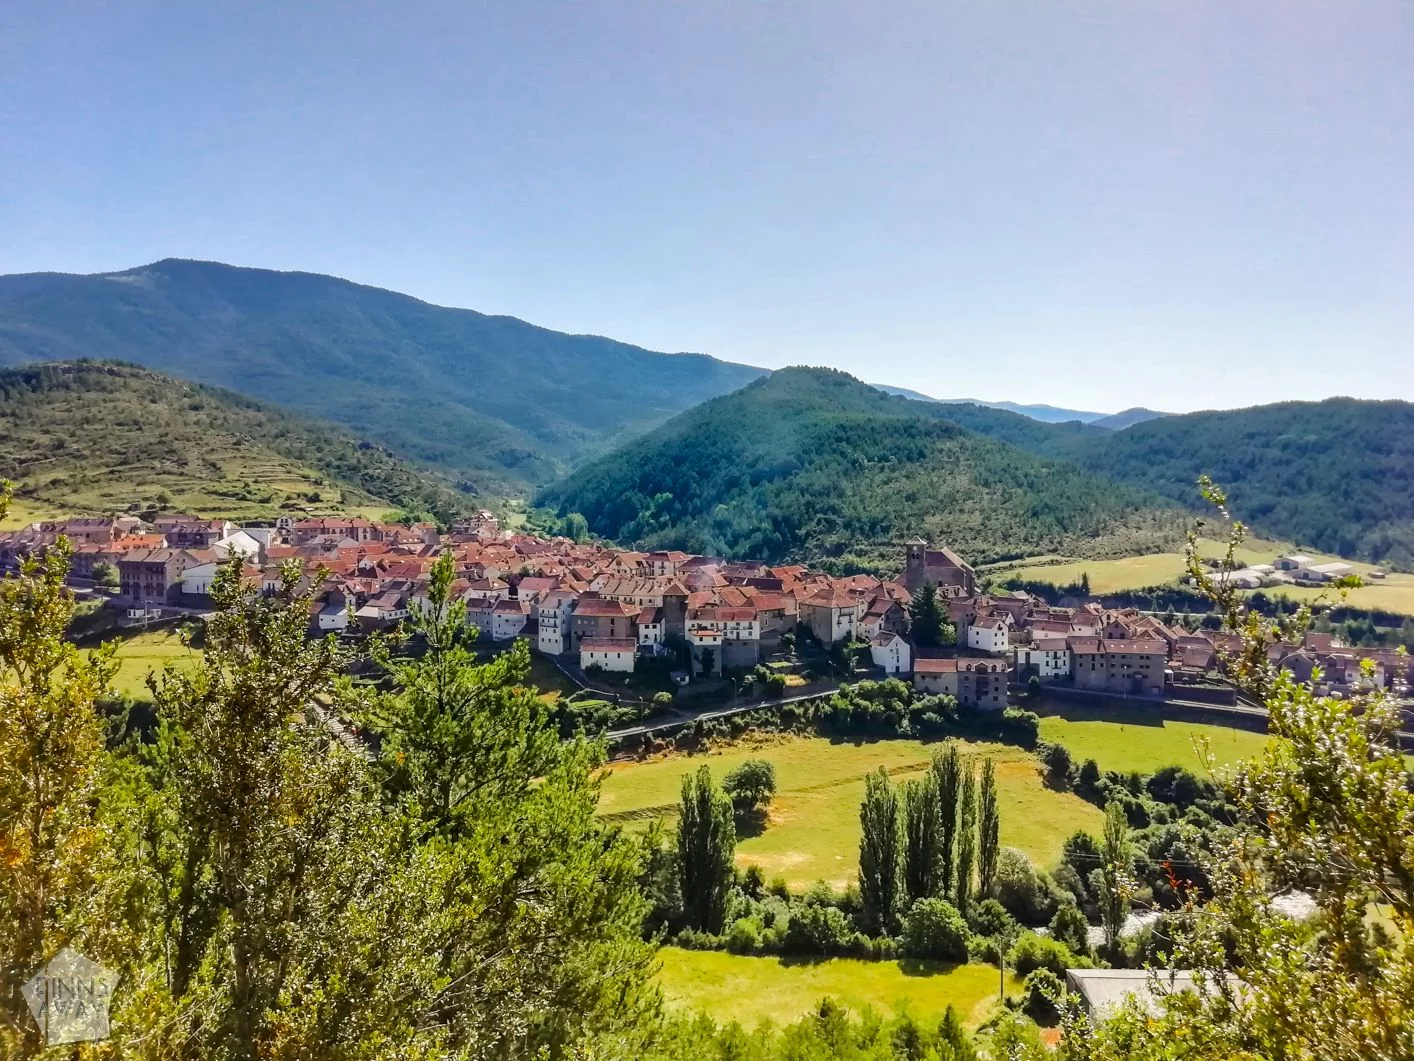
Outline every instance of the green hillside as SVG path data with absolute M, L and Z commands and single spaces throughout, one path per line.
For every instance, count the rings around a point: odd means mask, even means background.
M 476 503 L 439 476 L 411 466 L 379 447 L 352 438 L 340 429 L 221 389 L 194 384 L 126 364 L 71 361 L 0 371 L 0 475 L 17 483 L 17 500 L 29 508 L 56 512 L 104 514 L 138 508 L 164 508 L 215 517 L 256 518 L 303 512 L 316 514 L 374 507 L 424 511 L 448 518 Z
M 31 274 L 0 277 L 0 365 L 77 358 L 118 358 L 195 381 L 219 385 L 346 425 L 355 434 L 474 481 L 483 493 L 505 493 L 525 482 L 546 482 L 572 461 L 653 426 L 705 399 L 736 389 L 763 371 L 698 355 L 664 355 L 596 336 L 562 334 L 511 318 L 435 306 L 410 297 L 321 275 L 241 268 L 206 262 L 166 260 L 124 272 L 97 275 Z
M 1069 460 L 1095 473 L 1189 504 L 1195 500 L 1195 481 L 1205 473 L 1228 489 L 1235 515 L 1269 535 L 1329 553 L 1407 568 L 1414 567 L 1414 403 L 1335 398 L 1320 402 L 1289 402 L 1236 410 L 1169 415 L 1108 432 L 1093 425 L 1047 425 L 991 408 L 954 406 L 948 415 L 968 428 L 1047 457 Z
M 1174 544 L 1181 515 L 1149 495 L 1099 479 L 1065 463 L 1037 457 L 965 430 L 946 418 L 955 407 L 889 396 L 838 371 L 797 368 L 782 370 L 733 394 L 709 401 L 543 490 L 536 501 L 561 513 L 580 511 L 598 533 L 623 540 L 745 557 L 834 559 L 838 564 L 877 567 L 897 564 L 901 542 L 914 534 L 960 543 L 977 562 L 1032 554 L 1116 555 Z

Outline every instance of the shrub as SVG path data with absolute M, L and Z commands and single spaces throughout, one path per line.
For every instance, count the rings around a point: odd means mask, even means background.
M 903 928 L 903 952 L 912 957 L 961 962 L 968 961 L 968 927 L 962 916 L 955 907 L 941 899 L 929 898 L 916 901 L 905 916 Z
M 656 709 L 660 710 L 670 706 L 673 700 L 673 694 L 666 691 L 658 691 L 652 698 L 652 703 Z
M 1041 750 L 1047 773 L 1047 779 L 1053 784 L 1059 787 L 1069 784 L 1073 765 L 1072 757 L 1069 751 L 1064 745 L 1052 743 L 1044 743 Z
M 760 899 L 764 893 L 765 889 L 764 873 L 760 866 L 753 863 L 744 870 L 741 875 L 741 887 L 743 892 L 752 899 Z
M 1016 921 L 996 898 L 987 898 L 981 902 L 970 904 L 966 917 L 971 931 L 977 935 L 987 937 L 999 937 L 1009 932 L 1016 926 Z
M 1002 732 L 1005 738 L 1024 747 L 1032 748 L 1036 745 L 1039 732 L 1039 716 L 1034 712 L 1008 707 L 1003 711 L 1002 722 Z
M 752 759 L 746 761 L 726 775 L 722 787 L 739 810 L 745 811 L 756 810 L 767 805 L 776 792 L 776 781 L 773 763 L 762 759 Z
M 1076 784 L 1076 792 L 1088 799 L 1095 799 L 1100 796 L 1099 785 L 1101 774 L 1097 762 L 1091 757 L 1081 765 Z
M 848 954 L 855 933 L 849 918 L 835 906 L 811 904 L 802 904 L 792 910 L 782 942 L 782 950 L 788 954 L 833 956 Z
M 1044 924 L 1049 918 L 1054 902 L 1024 853 L 1012 848 L 1005 848 L 999 855 L 994 887 L 997 899 L 1010 914 L 1023 923 L 1034 925 Z
M 1029 931 L 1019 936 L 1008 956 L 1008 963 L 1018 975 L 1025 975 L 1036 969 L 1044 968 L 1063 978 L 1066 969 L 1076 967 L 1079 963 L 1078 959 L 1066 945 L 1057 940 L 1041 936 Z
M 762 928 L 756 918 L 740 918 L 732 924 L 726 938 L 726 949 L 732 953 L 751 954 L 760 948 Z
M 1059 1015 L 1057 1005 L 1063 993 L 1062 979 L 1049 969 L 1043 967 L 1034 970 L 1025 976 L 1023 988 L 1023 1007 L 1028 1016 L 1040 1024 L 1050 1024 L 1055 1022 Z
M 1060 905 L 1050 923 L 1049 928 L 1052 938 L 1063 943 L 1078 955 L 1089 951 L 1088 934 L 1089 924 L 1084 914 L 1076 904 L 1067 902 Z

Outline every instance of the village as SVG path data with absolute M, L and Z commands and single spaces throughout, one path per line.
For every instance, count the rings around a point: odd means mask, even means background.
M 772 666 L 786 670 L 801 651 L 847 653 L 850 674 L 903 677 L 921 692 L 948 694 L 964 707 L 999 710 L 1023 690 L 1146 699 L 1234 700 L 1220 673 L 1231 636 L 1088 600 L 1060 607 L 1025 592 L 982 593 L 975 570 L 952 549 L 916 538 L 902 545 L 902 571 L 891 580 L 866 574 L 836 577 L 800 564 L 774 565 L 668 551 L 637 552 L 602 543 L 512 533 L 485 510 L 441 532 L 431 523 L 387 523 L 360 518 L 282 519 L 263 526 L 179 515 L 88 517 L 42 522 L 0 535 L 0 566 L 7 571 L 64 536 L 72 546 L 70 578 L 75 585 L 105 595 L 120 624 L 141 626 L 211 609 L 210 588 L 220 566 L 239 553 L 248 579 L 273 592 L 288 561 L 298 562 L 315 593 L 309 632 L 357 636 L 393 627 L 427 604 L 427 572 L 445 550 L 456 559 L 455 594 L 490 647 L 522 639 L 578 681 L 594 684 L 647 669 L 670 676 L 674 688 Z M 1407 696 L 1411 678 L 1409 657 L 1392 651 L 1346 647 L 1330 634 L 1309 631 L 1301 644 L 1274 646 L 1271 659 L 1305 682 L 1319 667 L 1324 691 L 1343 696 L 1375 684 Z M 925 586 L 936 596 L 941 617 L 955 630 L 955 644 L 922 645 L 915 634 L 910 610 Z M 1261 570 L 1317 582 L 1347 573 L 1291 555 Z

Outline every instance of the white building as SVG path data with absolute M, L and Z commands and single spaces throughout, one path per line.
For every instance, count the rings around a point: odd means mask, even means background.
M 181 592 L 185 595 L 208 595 L 212 584 L 222 565 L 216 561 L 192 566 L 184 570 L 181 575 Z
M 538 613 L 537 650 L 544 654 L 559 655 L 564 653 L 569 641 L 571 618 L 577 598 L 575 594 L 563 591 L 552 591 L 541 598 L 537 605 Z
M 490 636 L 493 640 L 498 641 L 514 638 L 523 632 L 528 620 L 528 609 L 526 603 L 517 599 L 507 598 L 497 601 L 493 607 Z
M 260 539 L 245 529 L 238 528 L 229 533 L 226 537 L 214 543 L 211 548 L 221 559 L 228 559 L 232 553 L 240 553 L 245 560 L 257 564 L 264 558 L 263 545 Z
M 631 673 L 634 667 L 637 644 L 633 638 L 583 638 L 580 647 L 580 667 L 586 670 L 596 667 L 609 672 Z
M 967 627 L 967 643 L 969 648 L 999 654 L 1005 653 L 1009 646 L 1009 623 L 1007 618 L 994 616 L 971 623 Z
M 664 616 L 662 610 L 658 608 L 645 608 L 639 615 L 636 621 L 637 639 L 638 644 L 648 646 L 659 645 L 664 642 L 665 632 Z
M 721 629 L 709 623 L 700 623 L 694 620 L 689 622 L 687 628 L 687 640 L 691 648 L 693 671 L 698 674 L 709 673 L 720 674 L 722 669 L 723 645 L 723 635 Z
M 1034 668 L 1035 674 L 1043 681 L 1059 678 L 1069 677 L 1071 670 L 1071 654 L 1065 638 L 1045 638 L 1017 649 L 1017 669 L 1022 672 L 1028 667 Z
M 890 631 L 877 635 L 870 640 L 871 657 L 874 665 L 880 667 L 890 676 L 909 672 L 912 666 L 910 646 L 898 634 Z

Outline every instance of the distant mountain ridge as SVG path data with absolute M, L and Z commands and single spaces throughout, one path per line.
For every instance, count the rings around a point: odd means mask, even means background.
M 1103 421 L 1109 418 L 1106 414 L 1058 407 L 1046 404 L 1020 404 L 1008 401 L 992 402 L 969 398 L 936 398 L 918 391 L 895 386 L 874 384 L 875 388 L 890 394 L 915 400 L 948 404 L 969 404 L 1014 412 L 1044 423 L 1059 423 L 1073 421 L 1088 423 Z
M 216 263 L 169 259 L 121 272 L 89 275 L 42 273 L 0 276 L 0 366 L 82 358 L 117 359 L 245 393 L 341 423 L 359 435 L 476 482 L 484 493 L 519 492 L 523 484 L 549 480 L 575 460 L 640 432 L 707 398 L 737 389 L 766 371 L 697 354 L 663 354 L 597 336 L 567 335 L 510 318 L 436 306 L 405 295 L 317 274 L 244 268 Z
M 997 410 L 892 397 L 835 369 L 788 368 L 696 407 L 540 491 L 537 501 L 562 515 L 580 511 L 596 532 L 627 542 L 770 560 L 805 558 L 842 568 L 884 569 L 899 562 L 901 542 L 915 535 L 953 543 L 976 563 L 1052 551 L 1076 555 L 1115 555 L 1174 546 L 1179 537 L 1183 514 L 1154 495 L 1117 484 L 1058 460 L 1041 458 L 966 429 L 951 418 L 955 410 L 971 410 L 1047 430 L 1047 425 Z

